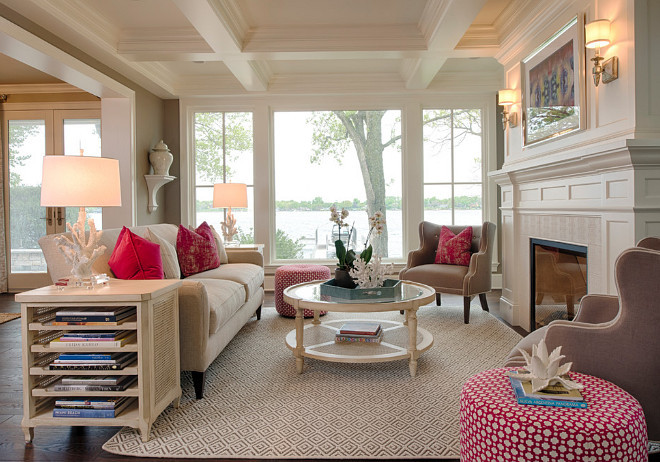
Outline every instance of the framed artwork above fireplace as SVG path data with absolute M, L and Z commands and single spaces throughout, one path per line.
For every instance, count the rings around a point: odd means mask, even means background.
M 584 108 L 585 108 L 584 17 L 576 16 L 567 24 L 521 62 L 522 82 L 522 118 L 523 140 L 525 147 L 584 129 L 585 125 Z

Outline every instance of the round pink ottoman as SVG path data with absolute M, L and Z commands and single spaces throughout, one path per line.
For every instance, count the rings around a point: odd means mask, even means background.
M 317 280 L 326 280 L 331 278 L 331 273 L 329 268 L 323 265 L 303 264 L 295 264 L 277 267 L 275 274 L 275 303 L 276 311 L 281 315 L 287 317 L 295 317 L 296 312 L 293 306 L 285 302 L 283 298 L 283 293 L 285 289 L 296 284 Z M 304 314 L 305 318 L 313 317 L 314 313 L 313 310 L 305 309 Z M 319 315 L 324 315 L 328 311 L 321 311 Z

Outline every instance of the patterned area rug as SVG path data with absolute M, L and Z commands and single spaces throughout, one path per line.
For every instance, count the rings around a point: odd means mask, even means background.
M 21 313 L 0 313 L 0 324 L 2 324 L 21 317 Z
M 462 383 L 477 372 L 501 366 L 506 356 L 520 338 L 518 334 L 475 305 L 471 308 L 470 325 L 463 324 L 463 308 L 426 306 L 418 311 L 418 324 L 433 334 L 436 343 L 419 358 L 417 377 L 411 378 L 406 360 L 371 364 L 345 364 L 306 359 L 304 374 L 297 374 L 292 353 L 285 345 L 285 336 L 293 327 L 293 319 L 280 317 L 273 308 L 264 309 L 261 321 L 250 321 L 208 369 L 204 400 L 195 401 L 191 380 L 184 373 L 182 387 L 184 392 L 179 409 L 167 408 L 155 422 L 148 443 L 142 442 L 137 431 L 126 426 L 102 447 L 113 454 L 147 457 L 178 458 L 240 458 L 301 459 L 327 458 L 360 459 L 459 458 L 459 399 Z M 403 319 L 397 313 L 360 314 L 330 313 L 321 320 L 356 318 Z

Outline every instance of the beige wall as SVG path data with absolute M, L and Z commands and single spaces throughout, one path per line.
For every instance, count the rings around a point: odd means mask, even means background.
M 163 140 L 168 146 L 173 156 L 173 163 L 170 169 L 170 175 L 175 176 L 176 180 L 164 186 L 163 198 L 162 203 L 166 205 L 163 208 L 164 216 L 162 221 L 175 224 L 180 223 L 181 210 L 180 171 L 180 155 L 181 151 L 180 146 L 179 117 L 179 100 L 164 100 L 164 131 Z M 161 203 L 161 197 L 157 200 Z

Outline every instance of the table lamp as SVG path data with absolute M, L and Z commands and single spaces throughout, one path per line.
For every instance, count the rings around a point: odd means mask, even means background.
M 214 184 L 212 208 L 219 208 L 223 207 L 228 209 L 225 221 L 221 223 L 222 227 L 222 231 L 225 243 L 229 244 L 233 241 L 233 236 L 238 233 L 236 226 L 236 220 L 232 213 L 231 208 L 234 207 L 244 208 L 248 206 L 247 197 L 247 185 L 239 183 L 219 183 Z
M 79 207 L 78 221 L 72 225 L 68 222 L 66 225 L 71 234 L 70 238 L 64 235 L 57 237 L 58 248 L 72 265 L 72 273 L 76 285 L 85 285 L 92 277 L 92 266 L 97 257 L 105 253 L 106 247 L 98 244 L 103 232 L 96 230 L 93 218 L 89 218 L 89 237 L 85 233 L 86 212 L 84 207 L 98 207 L 121 206 L 119 161 L 112 158 L 54 155 L 44 156 L 43 162 L 41 194 L 41 206 L 50 207 Z

